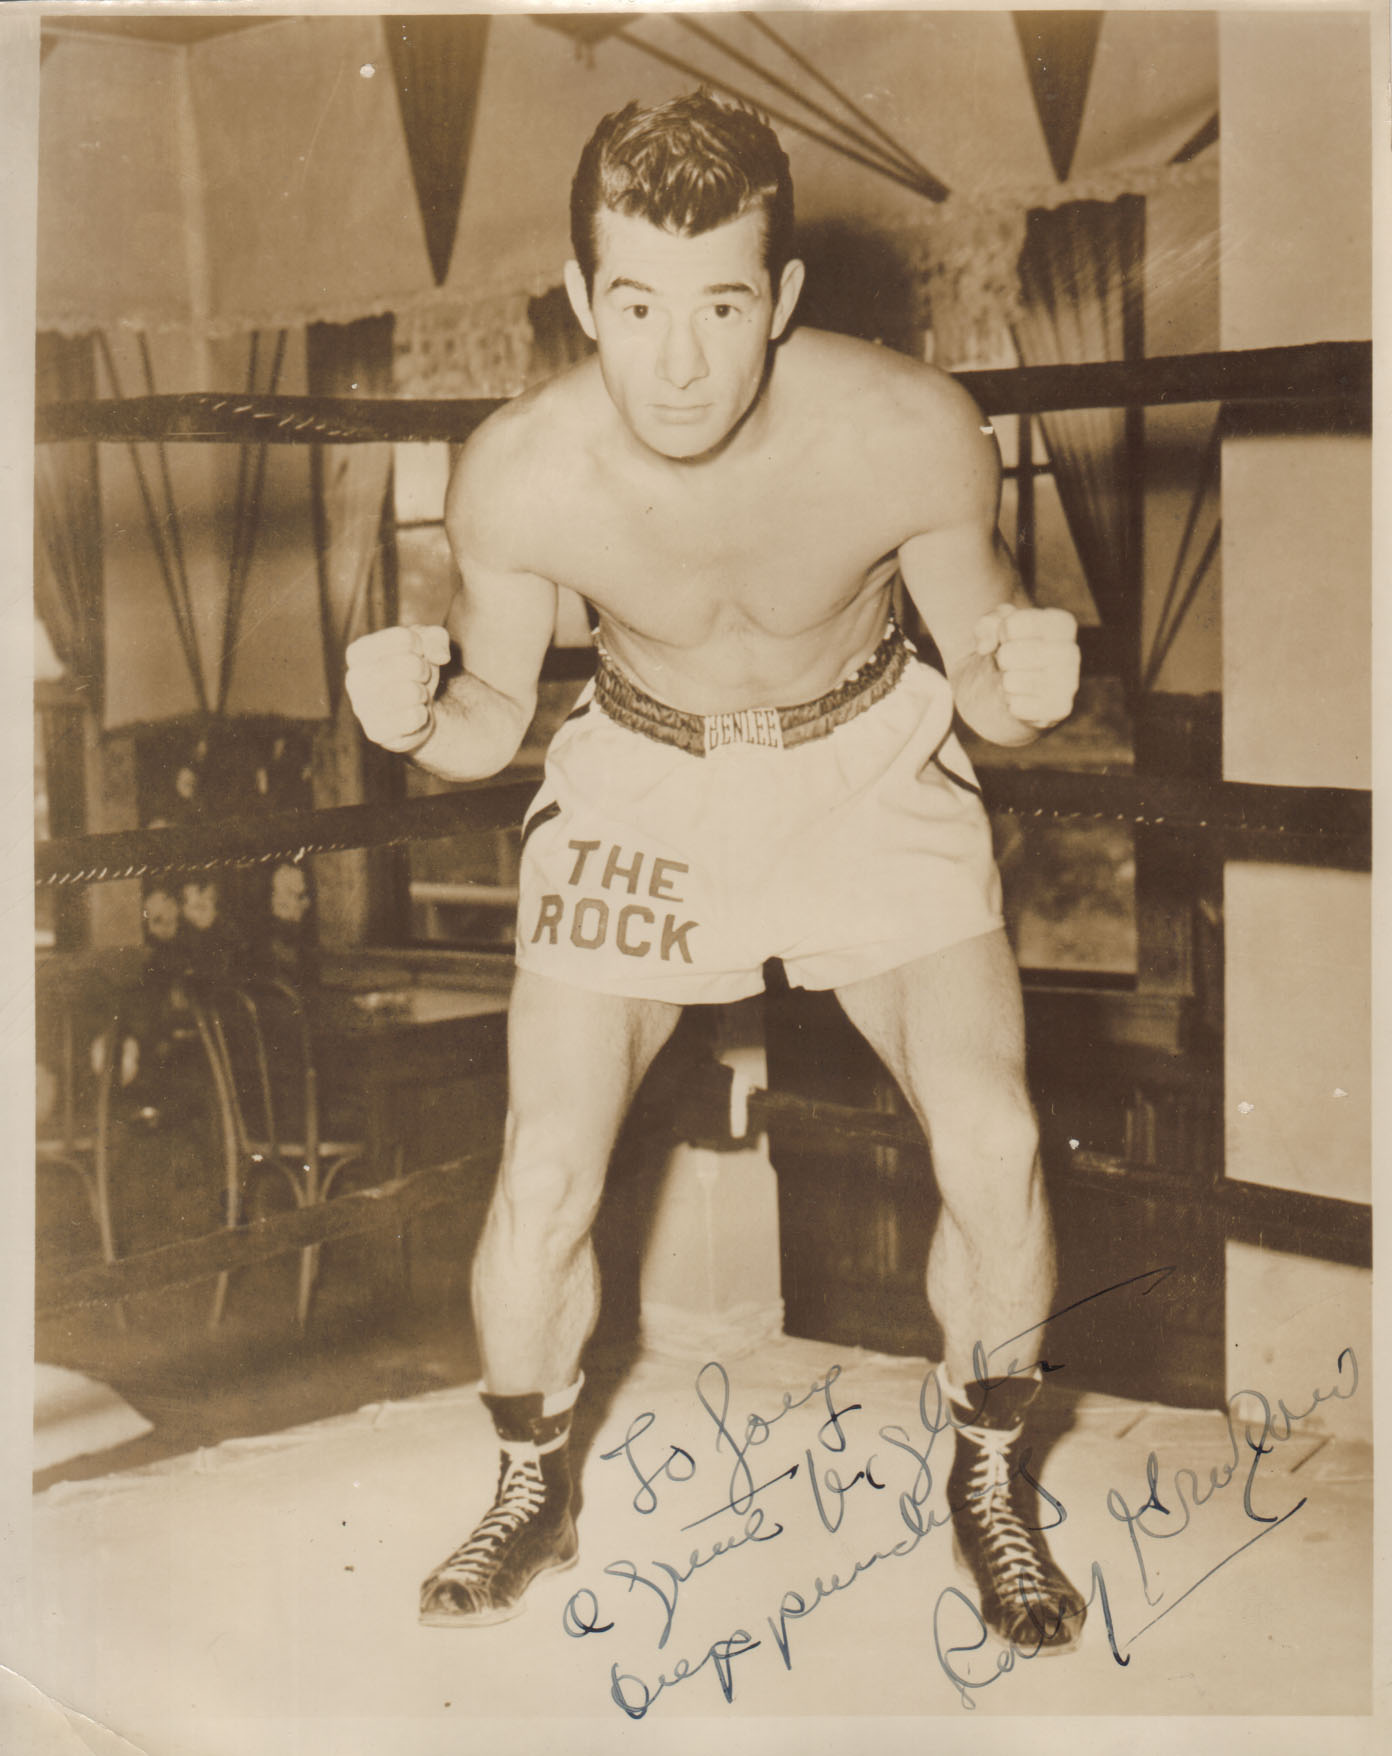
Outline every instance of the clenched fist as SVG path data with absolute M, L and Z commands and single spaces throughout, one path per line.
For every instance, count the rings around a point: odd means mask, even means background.
M 450 638 L 443 627 L 395 626 L 356 639 L 347 650 L 346 690 L 367 737 L 389 751 L 408 754 L 424 744 L 435 726 L 433 704 L 441 669 L 450 659 Z
M 993 609 L 975 625 L 976 652 L 995 657 L 1008 709 L 1018 721 L 1042 730 L 1061 722 L 1070 713 L 1079 682 L 1080 664 L 1076 619 L 1070 612 L 1056 608 L 1017 607 L 1006 604 Z

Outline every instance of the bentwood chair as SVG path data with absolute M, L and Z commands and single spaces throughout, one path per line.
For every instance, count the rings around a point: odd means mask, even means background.
M 253 1182 L 268 1173 L 284 1178 L 299 1209 L 329 1199 L 343 1170 L 368 1156 L 365 1139 L 326 1133 L 310 1015 L 303 996 L 293 985 L 276 977 L 251 977 L 219 985 L 212 993 L 211 1019 L 227 1081 L 236 1147 L 237 1176 L 229 1189 L 229 1224 L 241 1223 Z M 307 1324 L 318 1274 L 320 1245 L 311 1243 L 301 1251 L 296 1310 L 301 1329 Z M 213 1320 L 221 1319 L 230 1280 L 225 1271 L 219 1278 Z
M 94 998 L 87 990 L 90 984 L 41 968 L 36 983 L 36 1032 L 37 1040 L 36 1167 L 62 1169 L 74 1174 L 81 1184 L 107 1260 L 111 1260 L 112 1239 L 109 1207 L 102 1201 L 96 1172 L 97 1140 L 95 1101 L 97 1083 L 112 1054 L 111 998 Z
M 133 1168 L 125 1124 L 136 1123 L 136 1131 L 157 1129 L 163 1121 L 183 1117 L 188 1100 L 209 1119 L 225 1192 L 236 1188 L 237 1164 L 233 1116 L 224 1060 L 208 1008 L 195 982 L 178 978 L 154 980 L 114 998 L 99 1040 L 93 1140 L 93 1188 L 103 1259 L 110 1264 L 120 1260 L 111 1189 L 119 1157 L 123 1172 Z M 116 1301 L 116 1321 L 123 1330 L 127 1326 L 124 1301 Z

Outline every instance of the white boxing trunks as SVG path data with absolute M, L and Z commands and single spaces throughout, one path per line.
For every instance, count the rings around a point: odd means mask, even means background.
M 681 713 L 644 695 L 606 656 L 548 750 L 544 780 L 524 823 L 517 939 L 518 967 L 584 988 L 681 1004 L 735 1001 L 762 990 L 764 961 L 780 957 L 793 986 L 836 989 L 1001 926 L 1001 900 L 988 820 L 970 764 L 953 732 L 949 683 L 893 628 L 861 670 L 822 700 L 802 706 L 705 717 Z

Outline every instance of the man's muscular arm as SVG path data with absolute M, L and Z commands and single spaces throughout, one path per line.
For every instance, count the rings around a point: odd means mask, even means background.
M 510 465 L 514 448 L 507 432 L 495 434 L 484 428 L 466 448 L 452 478 L 446 504 L 446 527 L 463 582 L 446 612 L 445 629 L 385 629 L 354 643 L 349 652 L 348 691 L 368 735 L 388 749 L 410 755 L 419 765 L 447 780 L 465 781 L 494 775 L 513 759 L 534 716 L 540 668 L 555 625 L 556 586 L 516 563 L 518 485 Z M 462 659 L 462 669 L 438 688 L 445 634 Z
M 928 470 L 933 505 L 925 519 L 929 528 L 900 545 L 899 558 L 905 584 L 943 658 L 958 712 L 972 731 L 1001 745 L 1026 745 L 1070 713 L 1079 675 L 1075 619 L 1064 610 L 1032 608 L 997 529 L 1001 467 L 995 442 L 971 399 L 961 389 L 938 380 Z

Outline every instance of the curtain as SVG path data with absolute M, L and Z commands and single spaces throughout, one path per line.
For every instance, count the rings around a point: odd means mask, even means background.
M 528 385 L 534 339 L 529 317 L 530 291 L 521 291 L 469 301 L 446 294 L 427 305 L 416 304 L 395 314 L 393 387 L 397 396 L 427 399 L 485 399 L 513 397 Z
M 313 802 L 318 807 L 396 799 L 404 783 L 401 763 L 363 739 L 343 690 L 346 647 L 358 635 L 397 619 L 393 548 L 383 549 L 382 526 L 392 479 L 393 446 L 371 443 L 313 447 L 315 527 L 324 669 L 331 702 L 331 716 L 314 741 Z M 353 849 L 313 860 L 317 934 L 325 947 L 341 950 L 387 939 L 400 932 L 400 898 L 404 891 L 403 862 L 397 849 Z M 307 332 L 307 385 L 311 394 L 387 398 L 394 394 L 392 367 L 401 340 L 394 319 L 388 315 L 341 325 L 311 324 Z
M 383 621 L 382 606 L 373 604 L 373 576 L 378 575 L 382 515 L 391 477 L 392 447 L 388 444 L 365 443 L 315 447 L 316 542 L 323 655 L 332 713 L 336 713 L 342 693 L 346 649 L 351 641 Z M 344 325 L 314 324 L 308 328 L 307 379 L 311 395 L 385 397 L 392 396 L 393 320 L 389 315 Z
M 1024 365 L 1118 360 L 1138 351 L 1135 320 L 1143 261 L 1145 200 L 1130 194 L 1112 202 L 1081 201 L 1029 212 L 1019 261 L 1020 303 L 1013 326 L 1018 352 Z M 1139 557 L 1132 554 L 1128 512 L 1131 467 L 1125 410 L 1093 409 L 1046 414 L 1040 418 L 1063 508 L 1090 590 L 1105 625 L 1125 627 L 1134 622 L 1138 606 L 1131 601 Z
M 526 379 L 529 385 L 545 379 L 583 360 L 595 351 L 594 345 L 584 333 L 574 315 L 564 286 L 557 286 L 528 301 L 527 316 L 531 337 L 530 360 Z
M 101 458 L 105 664 L 104 717 L 108 728 L 190 715 L 323 718 L 329 706 L 320 660 L 308 447 L 257 442 L 237 445 L 182 444 L 155 440 L 107 446 Z M 96 339 L 110 394 L 118 397 L 186 390 L 213 381 L 228 391 L 235 384 L 249 394 L 304 392 L 304 332 L 285 330 L 246 333 L 211 348 L 187 338 L 123 331 Z
M 72 686 L 89 701 L 95 715 L 100 718 L 103 670 L 101 517 L 95 444 L 65 443 L 38 446 L 36 454 L 35 557 L 35 607 Z M 43 332 L 37 337 L 36 384 L 38 402 L 88 399 L 96 393 L 92 336 L 69 338 Z
M 233 493 L 215 711 L 220 716 L 229 711 L 234 672 L 240 652 L 247 600 L 262 532 L 270 448 L 266 444 L 238 446 L 235 488 Z M 248 336 L 247 394 L 275 395 L 282 387 L 282 374 L 289 331 L 281 329 L 263 355 L 262 332 L 254 331 Z

